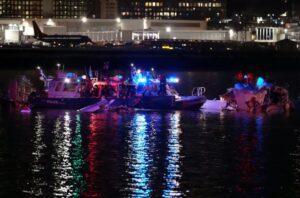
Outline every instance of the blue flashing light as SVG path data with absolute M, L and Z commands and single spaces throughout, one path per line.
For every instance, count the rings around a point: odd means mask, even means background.
M 66 76 L 68 78 L 73 78 L 74 74 L 75 73 L 67 73 Z
M 147 79 L 143 77 L 139 78 L 137 80 L 138 83 L 146 83 L 147 81 Z
M 236 83 L 234 86 L 234 87 L 236 90 L 240 90 L 244 89 L 244 88 L 243 84 L 239 83 Z
M 262 77 L 258 77 L 256 83 L 257 88 L 261 89 L 263 87 L 266 85 L 265 81 Z
M 171 77 L 167 79 L 167 82 L 170 83 L 179 83 L 179 78 L 175 77 Z
M 119 79 L 122 79 L 124 77 L 121 75 L 117 75 L 118 80 Z

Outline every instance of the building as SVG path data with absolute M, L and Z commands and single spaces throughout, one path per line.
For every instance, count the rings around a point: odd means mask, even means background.
M 100 16 L 100 4 L 99 0 L 70 0 L 66 1 L 60 0 L 52 0 L 53 2 L 53 7 L 54 11 L 53 18 L 60 18 L 64 19 L 75 18 L 87 17 L 90 18 L 99 18 Z M 46 1 L 52 1 L 50 0 L 43 0 Z
M 226 15 L 226 0 L 119 0 L 119 10 L 121 18 L 130 19 L 139 19 L 143 18 L 152 19 L 171 19 L 188 20 L 219 19 L 223 19 Z
M 296 0 L 292 0 L 290 4 L 290 15 L 294 18 L 295 18 L 299 19 L 300 17 L 300 2 Z
M 100 0 L 0 0 L 0 18 L 60 18 L 64 19 L 71 18 L 79 18 L 83 17 L 94 18 L 100 18 Z
M 0 18 L 41 18 L 42 16 L 42 4 L 43 0 L 0 0 Z
M 101 8 L 101 18 L 104 19 L 114 19 L 118 17 L 119 17 L 118 10 L 118 1 L 116 0 L 100 0 L 101 2 L 100 6 Z

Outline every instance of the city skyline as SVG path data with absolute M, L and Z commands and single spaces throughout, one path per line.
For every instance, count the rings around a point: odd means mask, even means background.
M 124 0 L 122 1 L 114 0 L 44 0 L 0 0 L 0 18 L 78 18 L 82 17 L 95 18 L 113 18 L 117 17 L 124 18 L 139 18 L 162 19 L 191 19 L 196 20 L 208 18 L 221 18 L 230 17 L 236 14 L 254 15 L 263 16 L 272 13 L 279 15 L 287 11 L 291 15 L 297 15 L 299 8 L 299 3 L 295 0 L 209 0 L 178 0 L 174 1 L 164 0 L 136 0 L 132 1 Z

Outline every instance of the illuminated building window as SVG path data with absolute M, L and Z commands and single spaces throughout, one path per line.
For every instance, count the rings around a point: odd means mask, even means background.
M 207 18 L 217 17 L 221 18 L 225 17 L 226 11 L 226 7 L 224 7 L 226 4 L 226 0 L 138 0 L 123 0 L 119 2 L 119 12 L 124 16 L 122 13 L 126 12 L 130 13 L 124 18 L 132 18 L 130 19 L 139 18 L 143 18 L 156 19 L 158 16 L 162 19 L 184 19 L 203 20 Z M 137 11 L 137 9 L 140 9 L 139 14 L 135 14 Z M 215 14 L 219 12 L 219 15 Z
M 42 18 L 42 0 L 0 0 L 0 6 L 1 4 L 0 11 L 0 17 L 5 18 Z

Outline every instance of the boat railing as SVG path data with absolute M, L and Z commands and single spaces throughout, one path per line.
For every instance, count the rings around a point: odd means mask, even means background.
M 204 87 L 194 87 L 192 90 L 192 96 L 203 96 L 206 91 L 206 88 Z

